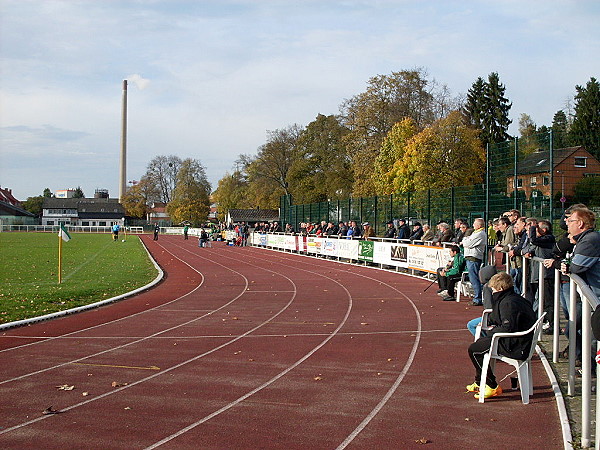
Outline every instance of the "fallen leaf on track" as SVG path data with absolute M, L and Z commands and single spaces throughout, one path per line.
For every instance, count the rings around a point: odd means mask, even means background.
M 418 444 L 426 444 L 431 443 L 431 441 L 425 438 L 422 438 L 415 441 Z
M 71 391 L 76 387 L 74 386 L 70 386 L 66 384 L 57 386 L 55 387 L 59 390 Z
M 50 406 L 41 413 L 45 415 L 54 414 L 58 414 L 63 412 L 59 410 L 54 410 L 52 406 Z
M 120 387 L 128 385 L 128 383 L 122 383 L 114 381 L 111 384 L 112 387 Z

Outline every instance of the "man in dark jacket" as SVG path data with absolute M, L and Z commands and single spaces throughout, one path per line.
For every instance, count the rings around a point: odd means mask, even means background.
M 536 257 L 544 259 L 551 258 L 556 240 L 552 233 L 551 224 L 545 220 L 539 220 L 537 226 L 530 226 L 528 231 L 529 237 L 529 245 L 524 251 L 524 256 L 528 258 Z M 553 324 L 553 300 L 554 278 L 554 270 L 550 270 L 544 267 L 542 284 L 544 293 L 544 311 L 548 313 L 546 317 L 546 324 L 544 324 L 544 331 L 551 335 Z M 532 260 L 531 264 L 529 282 L 530 280 L 529 288 L 525 296 L 533 305 L 534 310 L 538 310 L 540 292 L 539 291 L 540 282 L 539 275 L 540 262 Z
M 409 239 L 411 232 L 410 234 L 410 229 L 408 225 L 407 224 L 405 219 L 402 218 L 398 220 L 399 226 L 397 236 L 398 239 Z
M 468 352 L 475 369 L 475 382 L 467 387 L 468 392 L 476 392 L 475 398 L 479 398 L 479 386 L 484 356 L 490 349 L 493 334 L 501 332 L 516 332 L 528 330 L 536 321 L 536 314 L 528 301 L 514 292 L 512 277 L 504 271 L 493 276 L 487 284 L 492 289 L 493 303 L 493 309 L 488 322 L 494 327 L 487 332 L 487 336 L 480 338 L 469 346 Z M 499 353 L 510 358 L 521 360 L 527 359 L 531 348 L 532 334 L 511 338 L 501 338 L 498 347 Z M 490 366 L 487 373 L 486 385 L 483 393 L 485 398 L 496 396 L 502 394 L 502 389 L 498 384 Z
M 393 221 L 389 221 L 388 223 L 387 221 L 387 227 L 385 233 L 383 237 L 385 238 L 392 239 L 396 238 L 397 234 L 397 230 L 394 226 Z

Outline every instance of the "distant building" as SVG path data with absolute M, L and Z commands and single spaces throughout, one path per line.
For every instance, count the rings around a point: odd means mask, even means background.
M 37 220 L 35 215 L 27 211 L 22 208 L 22 203 L 13 196 L 11 189 L 5 188 L 0 188 L 0 224 L 4 225 L 21 224 L 36 224 Z
M 561 196 L 574 196 L 574 188 L 578 181 L 587 176 L 600 176 L 600 162 L 582 146 L 568 148 L 554 149 L 552 156 L 552 173 L 554 177 L 554 193 L 561 193 Z M 516 174 L 516 187 L 514 173 L 507 176 L 507 192 L 511 193 L 515 191 L 523 192 L 527 199 L 540 195 L 546 197 L 551 196 L 550 187 L 551 174 L 550 169 L 550 150 L 545 150 L 532 153 L 518 163 Z
M 111 226 L 115 224 L 124 225 L 125 210 L 116 198 L 45 198 L 43 204 L 42 225 L 57 225 L 61 223 L 68 224 L 72 226 Z
M 148 210 L 147 217 L 148 222 L 155 223 L 170 222 L 170 217 L 166 210 L 166 203 L 162 202 L 153 202 Z
M 74 189 L 62 189 L 64 190 L 59 190 L 55 191 L 55 198 L 60 198 L 64 199 L 69 198 L 73 198 L 75 191 Z
M 270 222 L 279 221 L 279 210 L 265 209 L 232 209 L 227 212 L 226 221 L 226 225 L 246 222 L 251 227 L 255 226 L 256 223 L 261 222 Z

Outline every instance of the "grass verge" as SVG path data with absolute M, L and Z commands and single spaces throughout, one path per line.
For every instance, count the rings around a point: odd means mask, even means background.
M 62 283 L 58 285 L 58 236 L 53 233 L 32 233 L 6 232 L 0 234 L 0 256 L 3 263 L 0 272 L 0 324 L 43 315 L 92 303 L 119 295 L 148 284 L 156 277 L 156 271 L 138 237 L 131 236 L 125 241 L 113 242 L 110 234 L 71 234 L 72 238 L 69 242 L 63 242 L 62 255 Z

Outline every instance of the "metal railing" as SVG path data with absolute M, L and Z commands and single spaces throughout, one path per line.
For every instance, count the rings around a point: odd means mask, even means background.
M 584 280 L 576 274 L 568 274 L 570 283 L 569 296 L 569 315 L 568 322 L 570 331 L 569 336 L 567 395 L 576 396 L 576 369 L 577 309 L 578 293 L 582 301 L 581 338 L 582 342 L 581 395 L 581 447 L 589 447 L 594 443 L 596 449 L 600 450 L 600 439 L 592 440 L 592 424 L 596 422 L 595 436 L 600 436 L 600 410 L 597 406 L 593 417 L 592 402 L 592 344 L 597 350 L 598 345 L 593 337 L 591 330 L 591 313 L 600 303 L 598 298 Z M 522 259 L 522 293 L 527 292 L 529 281 L 529 265 L 532 260 L 539 263 L 539 271 L 537 291 L 538 307 L 538 318 L 544 311 L 545 302 L 553 301 L 553 332 L 551 337 L 552 359 L 553 363 L 558 363 L 561 310 L 560 295 L 561 272 L 553 269 L 545 269 L 542 263 L 544 259 L 536 257 L 527 258 L 516 256 Z M 553 298 L 546 300 L 544 285 L 545 270 L 554 270 L 554 281 Z M 391 242 L 409 244 L 430 244 L 420 241 L 402 241 L 395 239 L 375 238 L 368 239 L 378 242 Z M 355 240 L 359 238 L 334 235 L 327 238 L 344 240 L 351 239 Z M 494 251 L 491 247 L 487 259 L 488 263 L 495 261 Z M 429 279 L 422 271 L 406 271 L 413 276 L 422 276 Z M 297 250 L 293 252 L 313 256 L 317 256 L 305 250 Z M 600 392 L 600 376 L 596 380 L 596 392 Z M 357 259 L 349 261 L 359 264 L 365 263 Z M 282 235 L 290 235 L 290 233 L 272 233 Z M 392 268 L 387 269 L 397 271 L 398 267 Z M 379 268 L 386 269 L 384 265 Z

